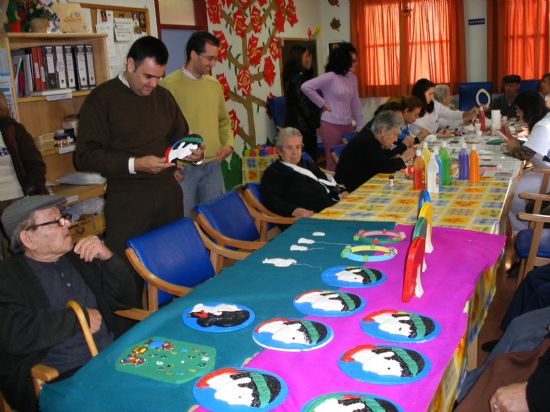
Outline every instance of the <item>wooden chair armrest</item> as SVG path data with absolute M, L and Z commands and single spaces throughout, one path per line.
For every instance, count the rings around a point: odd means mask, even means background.
M 66 305 L 66 306 L 74 311 L 80 324 L 87 345 L 92 357 L 94 357 L 98 354 L 98 350 L 94 340 L 86 317 L 81 307 L 77 302 L 73 300 L 69 300 Z
M 31 368 L 31 377 L 39 379 L 43 382 L 49 382 L 59 377 L 59 373 L 57 369 L 48 366 L 43 364 L 37 364 Z
M 550 169 L 548 168 L 537 168 L 533 167 L 531 170 L 531 172 L 544 174 L 546 175 L 550 175 Z
M 127 248 L 125 252 L 128 259 L 133 267 L 143 279 L 152 285 L 168 293 L 178 296 L 183 296 L 190 292 L 192 289 L 187 287 L 176 285 L 159 278 L 147 269 L 141 262 L 139 258 L 135 252 L 132 248 Z
M 550 194 L 540 194 L 528 192 L 523 192 L 519 194 L 520 198 L 528 200 L 533 200 L 550 201 Z
M 548 215 L 532 214 L 524 212 L 522 212 L 518 214 L 518 218 L 522 220 L 530 221 L 531 222 L 535 222 L 550 223 L 550 216 Z
M 151 314 L 152 313 L 145 310 L 136 308 L 130 308 L 132 309 L 118 310 L 114 312 L 117 316 L 120 316 L 129 319 L 141 321 Z
M 222 256 L 232 259 L 239 260 L 243 260 L 250 255 L 250 252 L 237 250 L 227 249 L 214 242 L 205 234 L 196 221 L 193 221 L 197 231 L 202 240 L 205 245 L 210 251 Z
M 196 218 L 198 223 L 203 230 L 207 235 L 216 240 L 222 245 L 225 246 L 225 245 L 235 247 L 241 249 L 252 251 L 256 250 L 264 246 L 267 242 L 259 241 L 247 241 L 230 238 L 214 230 L 210 224 L 207 221 L 202 214 L 198 214 Z
M 296 218 L 292 217 L 286 217 L 273 214 L 274 215 L 269 215 L 261 212 L 255 209 L 250 209 L 250 212 L 253 218 L 259 219 L 259 220 L 271 223 L 278 224 L 290 225 L 296 222 Z

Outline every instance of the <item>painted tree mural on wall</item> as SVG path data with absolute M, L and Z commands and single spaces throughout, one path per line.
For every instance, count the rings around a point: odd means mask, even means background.
M 227 72 L 220 73 L 215 76 L 223 87 L 226 101 L 232 100 L 233 105 L 241 105 L 245 114 L 240 119 L 234 107 L 229 111 L 235 136 L 239 136 L 250 145 L 254 146 L 256 142 L 254 113 L 266 108 L 266 100 L 273 95 L 270 90 L 267 94 L 264 82 L 269 89 L 273 86 L 276 75 L 276 65 L 280 57 L 280 47 L 278 37 L 285 29 L 285 23 L 293 26 L 298 22 L 294 0 L 206 0 L 208 15 L 211 31 L 221 42 L 217 61 L 227 65 L 226 67 L 235 74 L 235 79 L 228 80 Z M 223 30 L 216 30 L 216 25 L 221 25 Z M 256 84 L 262 88 L 252 88 Z M 231 38 L 226 38 L 226 32 Z

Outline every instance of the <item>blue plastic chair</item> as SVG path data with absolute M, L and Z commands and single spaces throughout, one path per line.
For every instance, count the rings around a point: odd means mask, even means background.
M 253 213 L 260 220 L 262 216 L 253 209 L 247 207 L 240 195 L 235 191 L 231 191 L 212 201 L 197 205 L 194 210 L 197 214 L 196 219 L 201 228 L 220 246 L 229 247 L 251 251 L 259 248 L 264 245 L 267 234 L 267 224 L 264 225 L 263 236 L 260 236 L 260 227 L 256 223 L 253 217 Z
M 341 145 L 337 145 L 331 148 L 331 155 L 335 163 L 338 163 L 340 157 L 346 145 L 347 144 L 339 144 Z
M 521 193 L 520 198 L 535 201 L 533 209 L 533 213 L 519 213 L 518 218 L 529 222 L 529 228 L 519 231 L 516 236 L 515 243 L 515 248 L 517 256 L 522 260 L 516 286 L 518 286 L 529 271 L 535 267 L 550 263 L 550 229 L 544 229 L 545 223 L 550 223 L 550 216 L 540 214 L 543 201 L 550 201 L 550 195 L 546 194 Z M 548 181 L 542 181 L 543 192 L 547 186 Z M 549 177 L 545 175 L 543 179 Z
M 214 276 L 220 268 L 216 270 L 211 260 L 215 260 L 220 255 L 237 259 L 243 259 L 248 254 L 223 249 L 208 239 L 190 218 L 184 218 L 139 236 L 133 238 L 127 241 L 126 255 L 133 267 L 146 283 L 148 303 L 147 312 L 152 313 L 175 296 L 184 296 L 195 286 Z
M 521 93 L 527 91 L 538 91 L 540 87 L 540 83 L 538 79 L 534 79 L 530 80 L 521 80 L 520 83 L 520 87 L 517 93 Z
M 460 83 L 458 88 L 459 100 L 459 110 L 463 111 L 467 111 L 477 106 L 476 97 L 477 92 L 481 89 L 485 89 L 490 95 L 493 90 L 493 84 L 490 82 L 471 82 L 469 83 Z M 487 102 L 483 101 L 480 103 L 484 104 Z
M 274 221 L 268 225 L 268 230 L 274 225 L 282 224 L 283 225 L 289 225 L 294 223 L 296 219 L 295 218 L 285 217 L 279 215 L 272 212 L 263 204 L 262 199 L 261 193 L 260 184 L 256 183 L 249 183 L 245 185 L 244 192 L 244 200 L 250 207 L 254 208 L 259 212 L 272 217 Z M 304 158 L 304 151 L 301 158 Z
M 346 133 L 342 134 L 342 140 L 345 145 L 355 138 L 358 134 L 358 132 L 348 132 L 350 133 Z
M 280 97 L 275 97 L 267 100 L 267 105 L 272 117 L 274 124 L 276 128 L 280 128 L 284 127 L 285 113 L 285 96 L 278 96 Z

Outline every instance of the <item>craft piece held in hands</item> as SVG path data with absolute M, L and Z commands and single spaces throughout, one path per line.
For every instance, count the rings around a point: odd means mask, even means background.
M 176 160 L 183 160 L 192 154 L 192 151 L 196 150 L 200 147 L 203 142 L 203 138 L 197 134 L 190 134 L 172 144 L 165 152 L 165 159 L 166 163 L 170 163 Z

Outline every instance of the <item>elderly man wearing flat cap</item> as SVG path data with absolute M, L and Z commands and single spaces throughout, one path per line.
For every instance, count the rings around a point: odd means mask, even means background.
M 12 243 L 12 250 L 22 252 L 0 263 L 0 388 L 11 407 L 21 412 L 37 409 L 30 373 L 30 369 L 39 362 L 58 369 L 62 378 L 69 376 L 91 358 L 74 311 L 65 307 L 67 301 L 72 299 L 78 302 L 87 316 L 96 344 L 100 350 L 112 342 L 113 338 L 122 332 L 122 325 L 113 314 L 115 310 L 128 308 L 132 302 L 133 276 L 129 267 L 121 258 L 114 254 L 95 236 L 83 238 L 75 246 L 69 234 L 70 216 L 61 214 L 59 207 L 66 202 L 64 198 L 46 195 L 23 197 L 6 208 L 1 217 L 2 224 Z
M 500 110 L 501 116 L 507 116 L 508 118 L 517 117 L 516 110 L 516 106 L 514 103 L 516 97 L 519 91 L 521 79 L 519 75 L 507 75 L 503 77 L 503 83 L 504 93 L 496 98 L 492 100 L 487 114 L 490 118 L 491 110 Z

